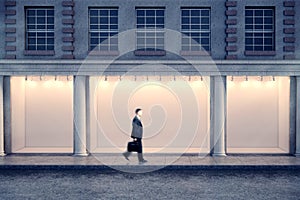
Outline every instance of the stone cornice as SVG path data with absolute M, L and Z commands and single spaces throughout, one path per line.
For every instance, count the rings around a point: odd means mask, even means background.
M 169 61 L 147 60 L 110 61 L 108 60 L 57 60 L 0 60 L 0 75 L 12 75 L 16 76 L 29 75 L 98 75 L 105 71 L 106 74 L 113 75 L 121 75 L 129 71 L 137 74 L 158 75 L 169 75 L 174 74 L 171 72 L 179 72 L 184 75 L 190 75 L 197 74 L 214 76 L 215 75 L 248 75 L 259 76 L 263 75 L 286 76 L 300 76 L 300 60 L 217 60 L 213 61 L 207 60 L 179 61 L 167 60 Z M 141 65 L 149 65 L 143 69 L 144 68 L 139 67 Z

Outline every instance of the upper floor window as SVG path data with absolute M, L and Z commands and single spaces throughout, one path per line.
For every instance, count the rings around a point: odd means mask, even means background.
M 274 12 L 274 8 L 270 7 L 263 8 L 259 7 L 246 7 L 245 14 L 245 50 L 248 51 L 274 51 L 275 49 L 275 40 L 274 42 L 275 37 Z
M 118 8 L 90 8 L 89 11 L 89 50 L 108 51 L 117 51 L 118 49 L 118 36 L 117 38 L 118 30 Z
M 204 51 L 202 50 L 210 51 L 210 36 L 211 32 L 210 25 L 210 9 L 208 8 L 182 8 L 181 11 L 181 23 L 182 43 L 182 51 Z
M 54 8 L 48 7 L 40 7 L 38 8 L 27 8 L 25 9 L 26 17 L 26 42 L 25 49 L 31 51 L 31 50 L 36 51 L 53 51 L 54 49 Z
M 137 33 L 136 31 L 137 39 L 137 50 L 140 51 L 160 51 L 160 52 L 164 51 L 164 16 L 165 12 L 164 8 L 137 8 L 136 11 L 136 23 Z

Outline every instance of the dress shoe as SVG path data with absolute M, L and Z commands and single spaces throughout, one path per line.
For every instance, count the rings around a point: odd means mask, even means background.
M 146 160 L 144 159 L 140 161 L 139 160 L 139 164 L 143 164 L 149 161 Z
M 129 160 L 128 155 L 129 157 L 128 152 L 123 152 L 125 153 L 122 153 L 126 160 Z

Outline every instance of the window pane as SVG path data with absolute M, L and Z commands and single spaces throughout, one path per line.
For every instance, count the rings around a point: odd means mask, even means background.
M 47 10 L 47 16 L 54 16 L 54 10 L 50 9 L 52 10 Z
M 137 16 L 145 16 L 145 11 L 143 10 L 137 10 Z
M 202 49 L 205 50 L 210 50 L 210 20 L 209 18 L 210 14 L 210 10 L 206 8 L 192 8 L 188 9 L 186 8 L 182 10 L 181 14 L 182 12 L 181 21 L 182 22 L 181 31 L 182 33 L 188 36 L 192 36 L 189 38 L 185 36 L 183 36 L 182 43 L 182 50 L 197 51 L 201 50 L 201 46 L 206 47 Z
M 191 19 L 191 23 L 194 24 L 200 24 L 200 18 L 196 17 L 198 18 L 192 17 Z
M 116 17 L 111 17 L 110 19 L 110 23 L 113 24 L 118 24 L 118 18 Z
M 118 31 L 118 10 L 114 8 L 92 8 L 94 9 L 90 9 L 89 24 L 90 22 L 89 31 L 90 38 L 89 43 L 89 49 L 91 50 L 95 48 L 98 50 L 111 51 L 112 49 L 117 50 L 117 42 L 113 42 L 115 41 L 108 38 L 113 36 L 117 38 Z M 116 38 L 115 38 L 116 41 L 118 39 Z
M 115 10 L 110 10 L 110 15 L 113 16 L 117 17 L 118 15 L 118 10 L 114 9 Z
M 46 46 L 44 45 L 37 45 L 37 50 L 46 50 Z
M 98 11 L 96 10 L 90 10 L 90 16 L 98 16 Z
M 200 16 L 200 10 L 191 10 L 191 16 Z
M 247 15 L 245 16 L 253 16 L 253 10 L 246 10 L 245 14 Z
M 108 10 L 100 10 L 99 13 L 100 11 L 100 16 L 108 16 Z
M 54 38 L 50 38 L 48 39 L 47 40 L 47 44 L 54 44 Z
M 35 10 L 27 10 L 27 16 L 35 16 L 36 14 L 35 15 Z
M 37 11 L 37 16 L 45 16 L 46 14 L 46 10 L 42 10 L 40 9 L 38 10 Z
M 246 17 L 245 20 L 245 31 L 246 29 L 245 35 L 246 39 L 245 40 L 245 49 L 249 51 L 262 51 L 273 50 L 275 49 L 274 44 L 274 35 L 275 37 L 274 30 L 274 9 L 272 8 L 262 8 L 256 7 L 258 8 L 246 8 L 246 16 L 252 16 L 250 17 Z
M 183 8 L 182 12 L 182 16 L 189 16 L 190 10 L 184 10 Z
M 164 10 L 162 9 L 157 9 L 153 8 L 149 9 L 145 8 L 146 9 L 137 9 L 137 13 L 136 11 L 137 17 L 137 21 L 136 28 L 147 28 L 149 29 L 144 29 L 142 33 L 139 29 L 137 32 L 137 39 L 136 41 L 137 49 L 150 50 L 152 50 L 163 49 L 164 45 L 164 35 L 163 31 L 164 25 Z
M 100 20 L 100 24 L 108 24 L 108 17 L 101 17 Z
M 54 45 L 48 45 L 47 48 L 47 50 L 54 50 Z
M 146 16 L 155 16 L 155 10 L 146 10 Z
M 26 18 L 25 16 L 26 22 L 26 43 L 25 48 L 28 50 L 53 50 L 54 48 L 54 8 L 48 8 L 39 7 L 35 8 L 26 8 Z
M 205 17 L 201 18 L 201 24 L 209 24 L 209 18 L 208 17 Z
M 202 10 L 201 13 L 202 16 L 209 16 L 209 13 L 210 11 L 206 9 L 207 10 Z
M 263 16 L 263 10 L 262 9 L 258 9 L 254 11 L 255 16 Z
M 47 19 L 47 23 L 50 24 L 54 24 L 54 17 L 48 17 Z

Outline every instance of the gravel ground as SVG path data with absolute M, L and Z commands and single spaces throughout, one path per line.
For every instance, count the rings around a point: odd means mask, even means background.
M 95 170 L 32 170 L 2 170 L 0 173 L 0 199 L 60 199 L 165 199 L 268 199 L 282 199 L 286 200 L 293 199 L 300 199 L 300 171 L 292 170 L 267 171 L 225 170 L 205 170 L 201 171 L 187 170 L 164 170 L 143 174 L 131 174 L 114 171 L 107 171 L 103 172 Z

